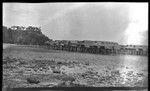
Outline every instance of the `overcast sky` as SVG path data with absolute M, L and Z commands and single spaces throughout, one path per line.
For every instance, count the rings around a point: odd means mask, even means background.
M 43 33 L 50 38 L 56 40 L 56 39 L 79 40 L 95 40 L 106 41 L 104 40 L 117 42 L 120 44 L 129 44 L 144 45 L 148 45 L 148 3 L 3 3 L 3 25 L 8 26 L 8 27 L 16 25 L 23 26 L 34 26 L 41 27 Z

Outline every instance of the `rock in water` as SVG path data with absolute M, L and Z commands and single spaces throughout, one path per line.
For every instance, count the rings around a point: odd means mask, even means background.
M 66 82 L 68 81 L 72 82 L 76 80 L 74 77 L 66 76 L 67 77 L 63 77 L 62 80 Z
M 53 73 L 59 73 L 60 75 L 61 71 L 58 69 L 53 69 Z
M 29 77 L 31 78 L 27 78 L 27 82 L 31 84 L 37 84 L 41 82 L 35 77 Z

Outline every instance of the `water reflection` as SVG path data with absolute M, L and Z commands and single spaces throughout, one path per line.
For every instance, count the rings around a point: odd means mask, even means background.
M 139 81 L 140 82 L 145 80 L 147 76 L 148 70 L 148 57 L 140 56 L 124 55 L 125 56 L 120 56 L 121 63 L 120 61 L 120 63 L 121 67 L 119 68 L 121 73 L 121 77 L 123 78 L 122 84 L 134 84 Z

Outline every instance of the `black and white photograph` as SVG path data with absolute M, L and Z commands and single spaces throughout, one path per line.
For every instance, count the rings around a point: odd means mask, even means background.
M 35 88 L 68 87 L 66 88 L 73 87 L 144 87 L 148 88 L 148 19 L 148 2 L 73 2 L 71 3 L 67 2 L 63 3 L 59 2 L 52 3 L 48 2 L 44 3 L 25 3 L 17 2 L 13 3 L 3 2 L 2 5 L 2 17 L 3 21 L 2 28 L 3 43 L 2 62 L 2 88 Z

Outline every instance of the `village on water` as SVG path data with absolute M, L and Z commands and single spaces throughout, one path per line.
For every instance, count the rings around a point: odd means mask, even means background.
M 148 46 L 142 45 L 120 45 L 116 42 L 106 41 L 95 41 L 85 40 L 81 41 L 73 40 L 57 40 L 53 41 L 53 40 L 51 41 L 47 41 L 46 43 L 48 48 L 50 48 L 58 50 L 63 50 L 75 52 L 83 52 L 87 53 L 100 54 L 121 54 L 136 55 L 142 55 L 147 56 L 148 54 Z
M 82 52 L 86 53 L 101 54 L 106 54 L 104 55 L 113 54 L 120 54 L 131 55 L 135 55 L 148 56 L 148 46 L 146 45 L 120 45 L 119 43 L 110 41 L 99 41 L 85 40 L 81 41 L 77 40 L 57 40 L 49 39 L 49 41 L 44 42 L 44 46 L 45 44 L 47 48 L 55 49 L 58 50 L 62 50 L 74 52 Z M 24 27 L 17 26 L 13 26 L 9 29 L 12 29 L 13 31 L 22 30 L 22 31 L 26 28 Z M 39 29 L 36 27 L 29 27 L 34 30 L 32 31 L 36 31 Z M 32 44 L 32 46 L 34 45 L 36 44 Z M 35 46 L 39 46 L 38 44 Z M 21 44 L 20 42 L 19 44 Z
M 2 28 L 3 38 L 3 54 L 2 65 L 3 69 L 2 74 L 2 85 L 3 91 L 7 91 L 7 88 L 27 88 L 31 88 L 76 87 L 104 87 L 104 91 L 108 89 L 112 91 L 111 86 L 115 89 L 129 88 L 142 91 L 148 91 L 148 56 L 149 52 L 148 37 L 148 3 L 114 3 L 110 2 L 90 3 L 20 3 L 3 3 L 3 24 Z M 81 89 L 73 89 L 78 91 Z
M 22 86 L 29 87 L 70 87 L 102 87 L 104 86 L 108 87 L 112 86 L 116 87 L 125 86 L 129 87 L 132 86 L 147 86 L 147 66 L 148 46 L 142 45 L 121 45 L 116 42 L 106 41 L 99 41 L 85 40 L 81 41 L 75 40 L 53 40 L 48 38 L 41 32 L 40 28 L 30 26 L 25 28 L 18 26 L 14 26 L 10 28 L 3 26 L 3 56 L 3 83 L 5 87 L 24 87 Z

